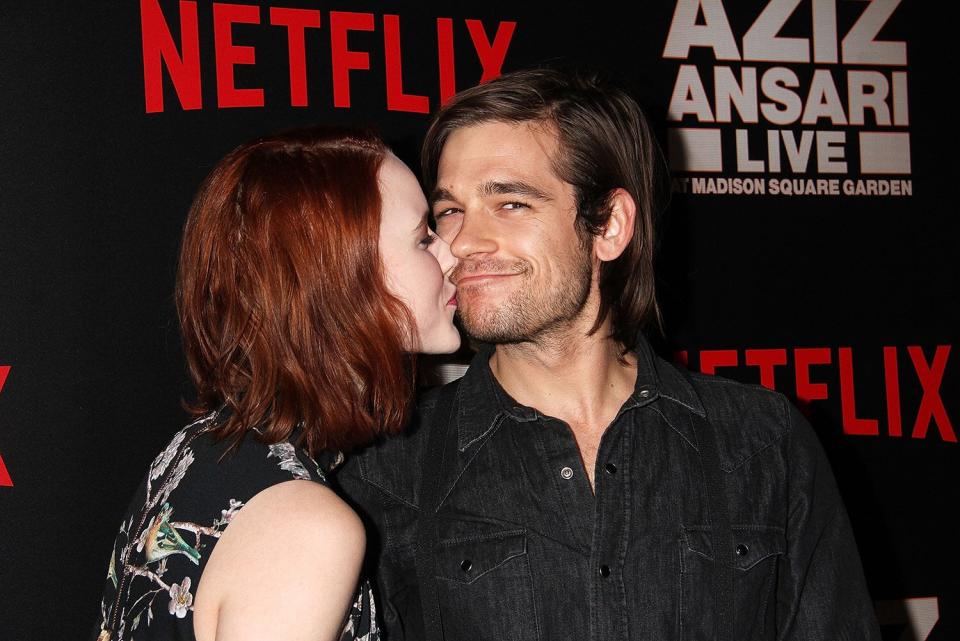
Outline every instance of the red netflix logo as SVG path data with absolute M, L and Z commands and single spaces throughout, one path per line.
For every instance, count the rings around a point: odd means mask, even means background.
M 183 110 L 202 109 L 200 38 L 197 2 L 184 0 L 179 2 L 179 44 L 173 37 L 168 19 L 156 0 L 140 0 L 146 113 L 164 112 L 163 73 L 165 68 Z M 256 47 L 235 43 L 233 29 L 237 24 L 259 25 L 263 19 L 259 5 L 212 3 L 213 41 L 218 108 L 243 107 L 264 107 L 265 99 L 263 88 L 240 88 L 235 85 L 236 66 L 256 64 Z M 344 109 L 351 106 L 351 71 L 371 71 L 370 53 L 349 48 L 348 37 L 351 32 L 376 32 L 378 28 L 374 13 L 329 11 L 326 21 L 329 37 L 333 106 Z M 323 22 L 320 10 L 270 7 L 266 17 L 270 26 L 286 29 L 289 76 L 290 107 L 308 107 L 306 36 L 308 29 L 321 29 Z M 381 15 L 380 27 L 383 33 L 386 107 L 390 111 L 430 113 L 430 97 L 404 92 L 400 15 Z M 466 19 L 465 26 L 482 68 L 480 84 L 499 76 L 516 26 L 516 22 L 500 21 L 491 39 L 480 20 Z M 454 51 L 454 21 L 450 18 L 436 18 L 439 104 L 443 104 L 456 93 L 456 71 Z
M 801 408 L 809 409 L 811 403 L 827 400 L 838 391 L 815 376 L 811 368 L 829 367 L 837 377 L 843 432 L 848 435 L 877 436 L 881 434 L 881 419 L 863 416 L 858 412 L 855 392 L 854 353 L 851 347 L 829 348 L 828 347 L 786 349 L 704 350 L 699 352 L 699 371 L 714 375 L 720 368 L 755 368 L 760 384 L 771 389 L 776 389 L 775 379 L 778 368 L 786 368 L 791 362 L 795 396 Z M 892 437 L 903 437 L 903 411 L 900 369 L 905 356 L 913 371 L 914 382 L 920 386 L 920 397 L 909 433 L 911 438 L 926 439 L 932 424 L 944 442 L 958 442 L 940 392 L 951 349 L 951 345 L 938 345 L 931 356 L 920 346 L 897 347 L 887 346 L 882 348 L 882 388 L 886 413 L 885 434 Z M 687 351 L 677 353 L 677 360 L 687 365 Z
M 12 487 L 13 483 L 9 473 L 3 460 L 2 455 L 0 455 L 0 487 Z M 7 366 L 0 366 L 0 393 L 2 391 L 7 379 L 11 366 L 5 365 Z

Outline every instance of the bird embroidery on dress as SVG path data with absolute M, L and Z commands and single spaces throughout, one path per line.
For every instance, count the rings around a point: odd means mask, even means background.
M 144 532 L 142 540 L 138 546 L 138 550 L 145 548 L 145 558 L 148 563 L 160 560 L 175 554 L 182 554 L 190 558 L 193 563 L 199 565 L 200 553 L 184 541 L 175 528 L 170 525 L 169 519 L 172 514 L 172 509 L 168 503 L 164 503 L 160 511 L 151 524 Z

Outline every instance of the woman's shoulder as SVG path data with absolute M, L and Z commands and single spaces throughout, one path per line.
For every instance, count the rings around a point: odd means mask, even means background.
M 238 537 L 237 532 L 243 531 L 258 538 L 269 537 L 283 542 L 286 547 L 292 542 L 298 542 L 293 547 L 302 550 L 307 547 L 319 550 L 331 544 L 342 552 L 345 547 L 362 550 L 365 539 L 363 524 L 353 509 L 328 486 L 317 483 L 303 483 L 288 481 L 265 488 L 247 501 L 242 512 L 231 525 L 234 531 L 233 537 Z
M 280 636 L 296 637 L 320 631 L 328 638 L 342 626 L 344 613 L 357 594 L 357 585 L 365 549 L 365 535 L 362 522 L 353 510 L 328 487 L 321 484 L 293 480 L 270 486 L 250 499 L 224 532 L 203 572 L 203 579 L 197 595 L 195 626 L 199 638 L 206 632 L 208 637 L 219 636 L 244 640 Z
M 321 566 L 335 562 L 321 554 L 337 549 L 354 559 L 362 555 L 364 540 L 358 517 L 327 485 L 323 470 L 304 450 L 288 440 L 270 444 L 257 440 L 255 431 L 246 433 L 238 442 L 215 438 L 218 416 L 214 413 L 197 419 L 177 432 L 150 464 L 122 522 L 109 563 L 103 599 L 100 629 L 114 639 L 125 641 L 135 629 L 140 636 L 146 629 L 162 637 L 172 627 L 192 628 L 193 599 L 207 564 L 222 542 L 240 540 L 246 539 L 241 556 L 250 565 L 257 558 L 279 560 L 300 548 L 306 556 L 299 557 L 303 568 L 313 559 Z
M 310 480 L 323 485 L 327 485 L 326 468 L 334 454 L 322 453 L 317 460 L 298 444 L 298 432 L 294 431 L 288 438 L 275 442 L 266 442 L 259 428 L 253 428 L 240 435 L 222 436 L 218 429 L 224 419 L 215 413 L 203 417 L 183 428 L 157 457 L 151 466 L 149 476 L 154 479 L 166 474 L 176 481 L 180 495 L 185 491 L 208 497 L 223 491 L 237 495 L 232 498 L 248 498 L 270 486 L 290 480 Z

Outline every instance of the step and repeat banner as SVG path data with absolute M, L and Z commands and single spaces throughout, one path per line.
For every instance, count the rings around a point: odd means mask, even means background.
M 902 0 L 665 0 L 627 5 L 613 1 L 439 2 L 338 0 L 206 1 L 128 0 L 108 3 L 10 2 L 0 8 L 0 483 L 0 640 L 84 637 L 93 626 L 111 544 L 128 499 L 154 454 L 187 418 L 179 403 L 189 392 L 176 329 L 172 295 L 179 236 L 194 191 L 215 162 L 235 145 L 265 133 L 307 123 L 374 123 L 401 157 L 413 166 L 430 114 L 458 91 L 519 67 L 561 63 L 600 68 L 629 89 L 649 114 L 672 171 L 672 199 L 661 225 L 658 286 L 666 317 L 665 354 L 693 369 L 772 387 L 793 398 L 810 417 L 829 455 L 851 517 L 885 640 L 940 641 L 960 638 L 958 560 L 958 330 L 956 197 L 958 178 L 953 25 L 941 5 Z

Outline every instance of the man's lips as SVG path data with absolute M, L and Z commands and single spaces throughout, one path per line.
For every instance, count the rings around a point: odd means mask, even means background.
M 479 284 L 485 281 L 495 281 L 499 279 L 515 276 L 519 274 L 513 273 L 488 273 L 484 274 L 471 274 L 462 276 L 456 279 L 456 284 L 458 288 L 468 284 Z

